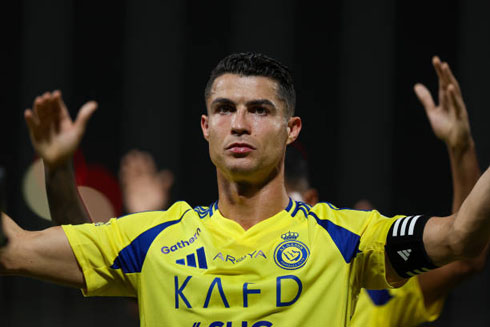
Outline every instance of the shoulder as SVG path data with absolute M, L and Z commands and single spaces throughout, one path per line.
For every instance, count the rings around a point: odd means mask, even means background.
M 171 205 L 167 210 L 149 211 L 145 211 L 133 213 L 120 217 L 116 219 L 119 223 L 126 224 L 124 223 L 131 224 L 132 221 L 139 220 L 139 224 L 144 221 L 151 224 L 153 222 L 162 222 L 180 219 L 187 213 L 193 209 L 187 202 L 183 201 L 178 201 Z
M 400 218 L 405 216 L 388 217 L 383 215 L 376 210 L 359 210 L 347 208 L 339 208 L 327 202 L 322 202 L 311 208 L 309 215 L 315 219 L 317 223 L 326 229 L 339 229 L 348 231 L 359 236 L 386 234 L 390 226 Z
M 82 232 L 85 230 L 88 232 L 109 233 L 113 233 L 122 235 L 126 235 L 130 239 L 146 232 L 152 232 L 158 230 L 163 230 L 182 221 L 182 220 L 194 215 L 194 212 L 192 208 L 189 204 L 183 201 L 180 201 L 173 204 L 168 210 L 163 211 L 146 211 L 134 213 L 111 219 L 105 223 L 86 224 L 82 225 L 71 226 L 74 230 Z
M 339 208 L 328 202 L 320 202 L 311 208 L 309 215 L 316 219 L 319 224 L 326 224 L 326 221 L 353 231 L 354 232 L 361 232 L 363 226 L 371 219 L 377 217 L 384 217 L 379 212 L 372 210 L 369 211 L 365 210 L 359 210 L 347 208 Z

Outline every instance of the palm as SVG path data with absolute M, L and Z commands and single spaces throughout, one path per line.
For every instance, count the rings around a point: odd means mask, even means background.
M 432 109 L 427 110 L 427 115 L 434 133 L 439 139 L 444 140 L 448 139 L 455 123 L 454 119 L 451 116 L 448 111 L 441 107 L 442 106 L 438 106 Z

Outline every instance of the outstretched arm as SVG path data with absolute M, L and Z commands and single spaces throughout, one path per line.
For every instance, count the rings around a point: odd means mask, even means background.
M 26 231 L 22 229 L 9 217 L 2 212 L 1 222 L 5 233 L 9 240 L 8 244 L 4 247 L 0 247 L 0 275 L 7 275 L 14 274 L 46 280 L 60 284 L 77 288 L 83 288 L 85 285 L 84 277 L 62 228 L 58 226 L 39 231 Z
M 425 227 L 423 237 L 424 245 L 429 256 L 436 265 L 443 265 L 456 260 L 476 258 L 484 249 L 488 243 L 490 232 L 490 169 L 487 169 L 480 178 L 471 192 L 463 203 L 459 212 L 449 217 L 432 217 Z
M 436 106 L 430 93 L 424 85 L 418 83 L 415 87 L 415 91 L 426 112 L 428 118 L 435 135 L 446 144 L 450 160 L 453 183 L 453 200 L 452 209 L 453 213 L 457 212 L 475 184 L 481 174 L 477 159 L 474 142 L 471 134 L 468 116 L 459 85 L 448 64 L 440 61 L 439 57 L 433 57 L 433 64 L 439 79 L 439 104 Z M 463 280 L 482 269 L 486 260 L 488 246 L 476 259 L 456 261 L 447 265 L 418 276 L 419 282 L 424 298 L 425 307 L 429 308 L 440 299 L 444 298 L 451 289 Z M 449 85 L 454 85 L 456 101 L 445 101 L 445 95 L 448 91 Z
M 54 222 L 58 224 L 75 224 L 87 222 L 92 222 L 80 198 L 75 181 L 72 158 L 83 136 L 87 122 L 97 107 L 96 103 L 92 101 L 85 104 L 78 113 L 77 119 L 73 122 L 62 99 L 60 90 L 52 93 L 47 92 L 35 99 L 32 110 L 28 108 L 24 114 L 29 130 L 31 141 L 36 151 L 43 160 L 45 171 L 46 188 L 51 216 Z

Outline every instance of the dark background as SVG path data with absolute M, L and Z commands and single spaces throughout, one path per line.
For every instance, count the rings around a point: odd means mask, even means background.
M 73 117 L 84 102 L 93 98 L 99 102 L 99 109 L 90 122 L 82 146 L 87 162 L 100 163 L 117 175 L 120 158 L 133 147 L 149 151 L 155 156 L 159 167 L 172 169 L 177 174 L 172 200 L 186 199 L 191 205 L 207 205 L 217 198 L 214 168 L 208 158 L 207 145 L 201 135 L 199 121 L 204 109 L 203 90 L 210 71 L 222 56 L 239 51 L 256 51 L 275 57 L 291 68 L 298 93 L 297 113 L 303 118 L 304 126 L 300 139 L 308 154 L 313 182 L 323 199 L 342 207 L 351 206 L 360 198 L 367 198 L 385 215 L 420 213 L 443 215 L 450 213 L 452 195 L 449 165 L 445 145 L 434 137 L 424 113 L 413 92 L 413 84 L 420 82 L 437 91 L 437 79 L 431 65 L 431 57 L 436 54 L 449 62 L 460 82 L 468 108 L 481 166 L 484 170 L 490 163 L 488 77 L 490 73 L 490 1 L 329 1 L 320 6 L 308 1 L 124 1 L 24 0 L 2 2 L 0 13 L 0 73 L 1 147 L 0 162 L 8 171 L 8 211 L 24 228 L 37 229 L 48 225 L 27 208 L 22 198 L 20 187 L 23 174 L 34 157 L 23 118 L 23 110 L 30 106 L 35 96 L 47 90 L 61 89 Z M 137 321 L 128 314 L 128 301 L 121 299 L 85 299 L 76 291 L 24 278 L 0 277 L 0 326 L 137 326 Z M 488 264 L 486 270 L 452 292 L 437 326 L 489 326 L 490 269 Z

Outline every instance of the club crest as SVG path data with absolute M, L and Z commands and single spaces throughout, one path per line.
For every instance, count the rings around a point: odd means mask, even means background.
M 299 233 L 289 231 L 281 236 L 284 241 L 279 244 L 276 248 L 274 254 L 274 259 L 276 264 L 280 267 L 287 270 L 294 270 L 299 268 L 303 266 L 306 262 L 308 258 L 310 253 L 308 247 L 303 243 L 297 240 Z

